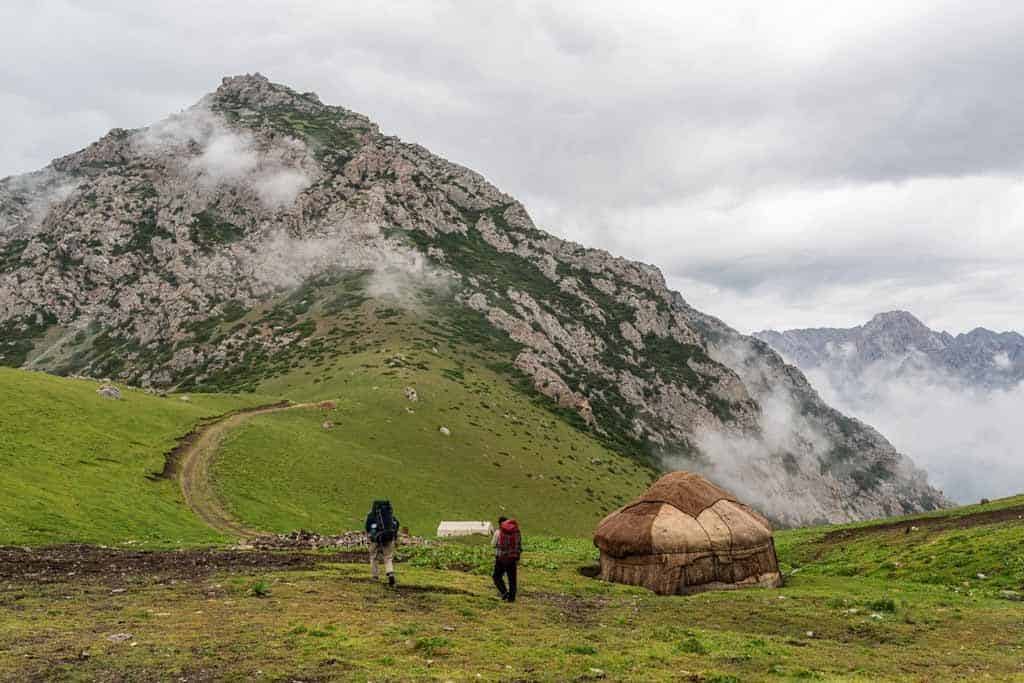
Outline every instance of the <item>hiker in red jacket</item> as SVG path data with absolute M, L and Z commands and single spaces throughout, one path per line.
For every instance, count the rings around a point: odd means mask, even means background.
M 495 549 L 495 564 L 492 577 L 502 599 L 508 602 L 514 602 L 517 594 L 517 572 L 518 564 L 521 554 L 521 536 L 518 524 L 515 520 L 501 516 L 498 521 L 499 525 L 492 539 L 492 544 Z M 508 584 L 506 588 L 504 576 L 508 576 Z

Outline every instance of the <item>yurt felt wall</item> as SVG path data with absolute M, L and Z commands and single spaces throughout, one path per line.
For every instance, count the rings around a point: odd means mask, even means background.
M 606 580 L 646 587 L 660 594 L 686 594 L 705 590 L 782 585 L 770 525 L 764 517 L 699 475 L 683 472 L 667 474 L 653 484 L 640 498 L 608 516 L 599 525 L 593 540 L 601 552 L 600 577 Z

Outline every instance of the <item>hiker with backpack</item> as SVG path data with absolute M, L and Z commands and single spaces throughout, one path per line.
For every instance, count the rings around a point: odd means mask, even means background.
M 517 594 L 517 576 L 518 564 L 522 551 L 520 530 L 517 521 L 503 516 L 498 519 L 498 528 L 495 532 L 492 541 L 495 551 L 495 563 L 492 578 L 503 601 L 514 602 Z M 509 580 L 506 587 L 505 576 Z
M 380 564 L 383 563 L 389 586 L 394 587 L 395 579 L 393 563 L 396 544 L 398 538 L 399 520 L 395 517 L 390 501 L 386 500 L 375 500 L 367 517 L 365 527 L 371 546 L 370 551 L 371 574 L 374 581 L 379 579 Z

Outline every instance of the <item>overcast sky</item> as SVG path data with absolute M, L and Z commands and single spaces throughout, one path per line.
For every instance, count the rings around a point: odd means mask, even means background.
M 473 168 L 525 203 L 538 225 L 556 234 L 657 265 L 691 303 L 748 332 L 759 328 L 858 324 L 880 310 L 909 309 L 931 326 L 955 332 L 981 327 L 1024 330 L 1024 3 L 990 2 L 765 3 L 619 3 L 395 2 L 193 2 L 6 0 L 0 6 L 0 176 L 28 171 L 89 143 L 113 127 L 141 127 L 192 104 L 227 74 L 256 72 L 371 116 L 385 130 Z

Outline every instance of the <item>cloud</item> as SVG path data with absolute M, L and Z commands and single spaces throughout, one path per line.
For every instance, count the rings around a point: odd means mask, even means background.
M 202 105 L 198 105 L 137 132 L 134 139 L 138 149 L 144 153 L 158 155 L 170 152 L 189 154 L 198 146 L 198 154 L 192 156 L 187 165 L 188 170 L 199 184 L 211 189 L 222 184 L 246 187 L 254 190 L 265 207 L 273 209 L 291 205 L 302 191 L 312 183 L 311 175 L 292 164 L 309 156 L 303 141 L 295 139 L 275 139 L 271 145 L 260 144 L 249 131 L 231 129 L 221 116 Z
M 364 271 L 369 274 L 365 288 L 369 295 L 411 309 L 418 307 L 421 293 L 425 291 L 435 293 L 447 291 L 452 281 L 448 274 L 432 266 L 422 254 L 401 244 L 386 240 L 375 226 L 347 224 L 333 226 L 330 234 L 317 237 L 296 238 L 278 230 L 241 258 L 243 270 L 259 285 L 275 290 L 293 289 L 312 276 L 332 270 Z
M 251 137 L 225 131 L 218 131 L 206 142 L 202 152 L 192 163 L 192 168 L 198 171 L 202 180 L 206 180 L 214 184 L 226 182 L 240 182 L 256 170 L 259 160 L 257 152 L 253 148 L 253 141 Z
M 37 228 L 46 216 L 51 207 L 72 195 L 79 185 L 79 181 L 64 174 L 50 169 L 46 169 L 33 173 L 0 180 L 0 235 L 11 231 L 30 232 Z
M 806 375 L 825 400 L 835 407 L 876 427 L 902 452 L 928 471 L 931 482 L 959 503 L 972 503 L 983 497 L 993 498 L 1018 494 L 1024 481 L 1024 427 L 1019 419 L 1024 402 L 1024 383 L 1008 389 L 986 389 L 970 386 L 938 370 L 926 368 L 908 368 L 895 362 L 878 362 L 868 367 L 857 381 L 843 375 L 841 380 L 822 369 L 809 370 Z
M 188 0 L 165 8 L 115 0 L 100 6 L 66 0 L 0 6 L 0 130 L 0 175 L 30 170 L 99 136 L 110 126 L 141 126 L 191 104 L 227 74 L 256 71 L 369 115 L 390 131 L 480 171 L 526 204 L 542 227 L 592 246 L 607 248 L 662 266 L 688 299 L 745 331 L 808 322 L 815 312 L 829 323 L 851 324 L 876 310 L 864 310 L 880 297 L 879 308 L 911 308 L 932 324 L 963 331 L 980 324 L 1007 329 L 1024 329 L 1022 314 L 1007 303 L 1021 300 L 1024 245 L 1020 187 L 1024 171 L 1024 94 L 1017 85 L 1024 62 L 1024 7 L 994 0 L 890 3 L 866 7 L 861 3 L 653 3 L 626 14 L 617 2 L 597 0 L 578 5 L 396 2 L 377 6 L 309 0 L 264 2 L 240 14 L 234 7 Z
M 300 193 L 310 185 L 312 181 L 306 173 L 293 169 L 282 168 L 279 170 L 275 170 L 259 174 L 253 181 L 253 186 L 264 205 L 271 207 L 280 207 L 292 204 Z

